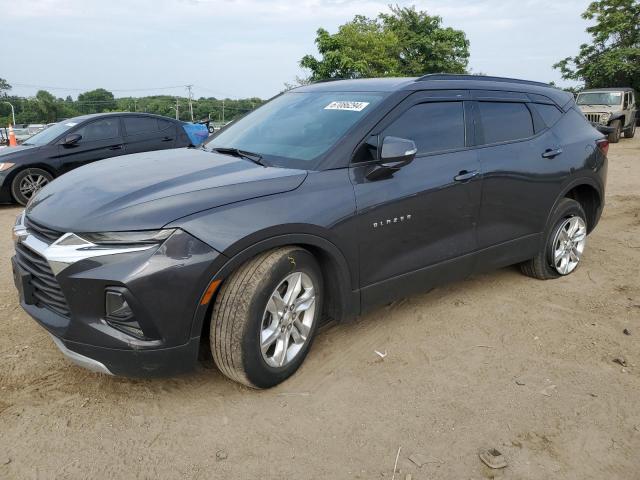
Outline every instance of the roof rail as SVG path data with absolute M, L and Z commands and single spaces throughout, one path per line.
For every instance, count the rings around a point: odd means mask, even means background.
M 480 81 L 503 82 L 534 85 L 553 88 L 550 84 L 539 82 L 526 80 L 492 76 L 465 74 L 452 74 L 438 73 L 436 74 L 428 74 L 420 77 L 415 81 L 440 80 L 469 80 Z

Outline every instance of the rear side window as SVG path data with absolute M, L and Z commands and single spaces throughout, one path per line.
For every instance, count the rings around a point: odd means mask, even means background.
M 125 128 L 128 135 L 133 135 L 143 133 L 153 132 L 158 131 L 158 123 L 155 118 L 135 117 L 124 117 Z
M 562 114 L 558 108 L 552 105 L 544 104 L 531 104 L 542 118 L 546 125 L 546 126 L 550 127 L 556 123 Z
M 120 122 L 118 117 L 112 117 L 101 120 L 95 121 L 84 126 L 79 129 L 74 133 L 80 134 L 82 137 L 81 141 L 84 142 L 104 140 L 118 137 L 120 132 Z
M 162 130 L 163 130 L 170 127 L 174 125 L 175 124 L 171 121 L 162 119 L 157 119 L 159 129 Z
M 436 103 L 425 103 L 413 106 L 392 123 L 384 132 L 383 137 L 392 136 L 410 139 L 415 142 L 418 150 L 417 155 L 465 147 L 464 111 L 462 102 L 438 102 Z
M 519 103 L 479 102 L 478 105 L 480 120 L 484 134 L 484 143 L 486 144 L 516 140 L 523 139 L 533 136 L 534 132 L 532 117 L 527 107 L 524 103 Z

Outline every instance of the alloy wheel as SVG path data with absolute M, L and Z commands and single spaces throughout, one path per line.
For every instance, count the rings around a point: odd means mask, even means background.
M 37 174 L 29 174 L 24 177 L 21 181 L 19 186 L 21 194 L 26 198 L 30 198 L 38 191 L 45 186 L 49 182 L 47 178 L 43 175 Z
M 584 220 L 578 216 L 573 216 L 564 220 L 556 234 L 553 243 L 553 266 L 560 275 L 566 275 L 572 272 L 578 265 L 586 244 L 587 229 Z
M 280 282 L 269 298 L 268 302 L 263 315 L 260 332 L 260 345 L 263 358 L 269 366 L 277 368 L 285 367 L 295 359 L 309 339 L 309 334 L 313 325 L 316 302 L 316 293 L 310 276 L 303 272 L 293 272 Z

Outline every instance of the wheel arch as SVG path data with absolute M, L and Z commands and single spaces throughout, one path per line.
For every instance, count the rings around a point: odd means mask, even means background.
M 318 262 L 322 271 L 325 295 L 324 308 L 324 317 L 339 321 L 357 315 L 360 310 L 360 304 L 359 291 L 352 289 L 350 270 L 345 256 L 337 246 L 328 240 L 313 234 L 284 234 L 264 239 L 230 256 L 224 264 L 213 276 L 203 292 L 214 282 L 218 280 L 222 283 L 242 265 L 250 259 L 266 251 L 285 246 L 299 246 L 311 252 Z M 198 335 L 202 336 L 206 334 L 210 320 L 211 309 L 216 300 L 220 287 L 206 305 L 200 305 L 192 329 L 192 337 Z
M 20 167 L 11 171 L 6 180 L 9 189 L 9 193 L 14 202 L 16 200 L 13 195 L 12 186 L 14 180 L 17 175 L 27 169 L 37 168 L 45 171 L 51 175 L 54 180 L 57 176 L 56 171 L 51 165 L 49 165 L 42 163 L 36 163 L 32 164 L 19 165 Z
M 564 198 L 570 198 L 580 203 L 587 217 L 587 221 L 588 233 L 591 233 L 597 224 L 601 215 L 604 202 L 603 188 L 595 180 L 589 177 L 584 177 L 575 179 L 564 187 L 554 203 L 547 217 L 547 221 L 556 209 L 558 202 Z

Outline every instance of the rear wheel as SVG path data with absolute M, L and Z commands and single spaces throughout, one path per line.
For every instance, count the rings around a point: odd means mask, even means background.
M 312 343 L 320 316 L 323 296 L 321 271 L 314 257 L 307 251 L 299 247 L 286 247 L 270 251 L 251 259 L 236 271 L 223 285 L 213 307 L 210 335 L 211 348 L 215 362 L 222 373 L 231 379 L 253 388 L 269 388 L 283 381 L 294 373 L 302 363 Z
M 618 143 L 621 137 L 622 131 L 622 124 L 620 120 L 614 120 L 611 124 L 610 126 L 614 129 L 611 133 L 608 134 L 608 139 L 610 143 Z
M 632 122 L 630 126 L 624 131 L 624 134 L 625 138 L 632 138 L 635 136 L 636 126 L 636 122 Z
M 27 169 L 20 171 L 13 179 L 11 186 L 12 195 L 15 201 L 22 205 L 26 205 L 28 202 L 40 189 L 53 180 L 53 176 L 48 172 L 42 169 L 36 168 L 27 168 Z
M 545 240 L 543 248 L 534 258 L 521 264 L 521 270 L 525 275 L 544 280 L 556 278 L 570 274 L 577 268 L 582 257 L 586 243 L 587 231 L 586 217 L 584 211 L 578 202 L 568 198 L 564 198 L 559 203 L 550 219 L 549 226 L 545 232 Z

